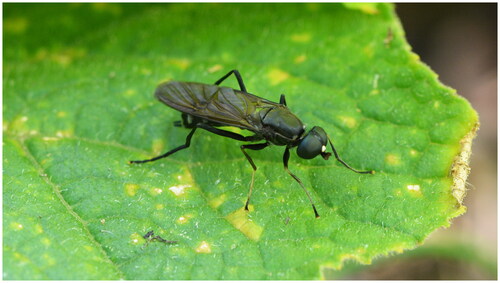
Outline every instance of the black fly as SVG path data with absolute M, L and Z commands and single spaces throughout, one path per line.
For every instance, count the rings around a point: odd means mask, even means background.
M 130 161 L 130 163 L 143 163 L 158 160 L 190 146 L 191 139 L 196 129 L 200 128 L 218 135 L 241 141 L 252 142 L 265 140 L 266 142 L 241 145 L 240 148 L 253 169 L 249 192 L 245 206 L 247 212 L 253 188 L 255 172 L 257 168 L 245 149 L 260 150 L 272 144 L 286 147 L 283 157 L 284 170 L 298 182 L 308 197 L 317 219 L 319 215 L 309 193 L 299 178 L 288 170 L 288 162 L 290 155 L 290 148 L 297 147 L 298 156 L 305 159 L 310 159 L 319 155 L 326 160 L 332 155 L 325 150 L 328 142 L 336 159 L 346 167 L 354 172 L 362 174 L 373 174 L 375 171 L 359 171 L 351 167 L 340 158 L 325 131 L 320 127 L 315 126 L 306 134 L 304 124 L 289 109 L 286 105 L 285 95 L 281 94 L 279 104 L 248 93 L 238 70 L 232 70 L 214 83 L 214 85 L 200 83 L 171 81 L 160 84 L 155 91 L 155 97 L 168 106 L 182 112 L 182 125 L 191 130 L 186 139 L 185 144 L 175 148 L 159 156 L 150 159 L 137 161 Z M 233 73 L 239 84 L 240 90 L 218 86 Z M 254 132 L 253 136 L 245 136 L 218 128 L 221 126 L 233 126 Z M 180 121 L 176 121 L 175 126 L 181 126 Z

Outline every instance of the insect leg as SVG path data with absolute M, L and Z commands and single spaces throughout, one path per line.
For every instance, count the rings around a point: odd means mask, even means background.
M 133 161 L 129 161 L 129 164 L 136 163 L 143 163 L 150 162 L 167 157 L 172 154 L 178 151 L 189 147 L 190 145 L 191 139 L 197 127 L 195 126 L 194 126 L 191 131 L 186 138 L 186 140 L 185 144 L 171 150 L 161 155 L 150 159 L 144 160 Z
M 281 94 L 279 104 L 286 106 L 287 105 L 286 102 L 285 95 L 283 94 Z
M 234 74 L 237 80 L 240 87 L 240 90 L 244 92 L 247 92 L 246 88 L 244 84 L 241 76 L 238 70 L 232 70 L 213 84 L 218 85 L 232 74 Z
M 375 173 L 373 170 L 369 171 L 359 171 L 355 169 L 350 166 L 345 162 L 341 159 L 334 147 L 332 142 L 331 141 L 329 137 L 328 138 L 328 139 L 335 157 L 341 163 L 347 168 L 357 173 L 364 174 L 373 174 Z
M 292 173 L 291 172 L 288 168 L 288 162 L 290 155 L 289 149 L 290 148 L 286 147 L 283 158 L 283 161 L 284 167 L 288 174 L 294 178 L 300 185 L 308 197 L 314 211 L 316 219 L 320 217 L 317 211 L 314 203 L 309 193 L 299 178 Z
M 250 187 L 247 199 L 245 206 L 245 210 L 248 211 L 248 207 L 252 192 L 254 183 L 255 171 L 256 173 L 257 168 L 252 159 L 246 152 L 245 149 L 260 150 L 265 148 L 270 144 L 267 142 L 259 144 L 255 144 L 241 145 L 240 148 L 247 159 L 251 165 L 253 169 L 251 183 L 250 182 Z
M 201 128 L 218 135 L 241 141 L 255 141 L 262 140 L 263 138 L 259 136 L 255 135 L 251 136 L 244 136 L 239 134 L 224 130 L 216 128 L 206 124 L 198 124 L 197 127 Z
M 199 124 L 199 121 L 195 121 L 197 120 L 192 117 L 194 116 L 191 116 L 185 113 L 182 113 L 181 117 L 182 119 L 182 125 L 186 128 L 191 128 L 195 127 L 198 122 Z

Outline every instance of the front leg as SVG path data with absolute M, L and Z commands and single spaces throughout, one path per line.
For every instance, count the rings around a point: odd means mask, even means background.
M 243 153 L 251 165 L 253 169 L 251 182 L 249 191 L 245 205 L 245 210 L 248 211 L 248 207 L 250 200 L 254 184 L 254 179 L 257 168 L 252 159 L 246 152 L 245 149 L 260 150 L 261 150 L 269 146 L 269 142 L 259 144 L 255 144 L 241 145 L 240 149 L 241 149 Z
M 314 203 L 309 193 L 299 178 L 291 172 L 288 168 L 288 161 L 290 156 L 289 147 L 287 146 L 284 153 L 283 160 L 284 167 L 288 174 L 296 180 L 302 188 L 308 197 L 313 209 L 316 218 L 319 218 L 320 216 L 317 211 Z

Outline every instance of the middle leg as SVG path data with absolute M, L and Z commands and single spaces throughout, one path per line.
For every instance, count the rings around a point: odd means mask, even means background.
M 254 184 L 255 173 L 257 169 L 257 168 L 252 159 L 245 150 L 246 149 L 257 150 L 261 150 L 269 146 L 269 142 L 259 144 L 255 144 L 241 145 L 240 148 L 247 159 L 251 165 L 253 169 L 252 173 L 252 177 L 250 185 L 249 194 L 248 192 L 247 200 L 245 204 L 245 210 L 248 211 L 248 207 L 252 192 Z

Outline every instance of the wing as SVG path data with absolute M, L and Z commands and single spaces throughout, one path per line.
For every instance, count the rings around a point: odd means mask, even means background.
M 253 95 L 226 87 L 197 83 L 172 81 L 159 85 L 155 93 L 156 98 L 167 105 L 175 109 L 185 113 L 211 121 L 230 126 L 234 126 L 253 131 L 258 131 L 262 128 L 261 120 L 258 113 L 267 108 L 271 108 L 279 106 L 278 104 Z

